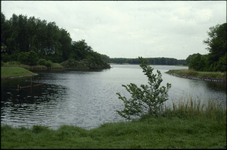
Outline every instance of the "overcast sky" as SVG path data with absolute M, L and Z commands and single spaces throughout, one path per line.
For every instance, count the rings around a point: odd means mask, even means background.
M 69 1 L 65 2 L 61 1 L 1 1 L 1 10 L 7 19 L 11 18 L 13 13 L 17 15 L 27 15 L 28 18 L 32 16 L 48 22 L 55 22 L 58 27 L 66 29 L 70 34 L 73 41 L 77 41 L 82 39 L 98 53 L 105 54 L 112 58 L 116 57 L 131 58 L 137 58 L 139 55 L 145 58 L 152 57 L 164 57 L 180 59 L 185 59 L 190 55 L 194 53 L 207 54 L 208 50 L 204 49 L 208 46 L 203 44 L 203 40 L 207 39 L 209 28 L 218 24 L 222 24 L 226 22 L 226 1 L 168 1 L 130 1 L 132 2 L 124 1 Z

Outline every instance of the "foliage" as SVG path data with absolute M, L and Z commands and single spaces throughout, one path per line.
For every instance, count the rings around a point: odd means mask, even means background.
M 33 50 L 32 51 L 26 52 L 21 52 L 18 57 L 18 60 L 22 63 L 26 65 L 31 65 L 32 66 L 37 64 L 38 56 Z
M 208 55 L 203 55 L 197 54 L 197 55 L 192 57 L 189 66 L 189 68 L 194 69 L 198 71 L 222 71 L 222 72 L 226 71 L 227 64 L 226 63 L 227 48 L 226 45 L 226 35 L 227 23 L 223 23 L 225 24 L 219 25 L 219 24 L 213 27 L 208 28 L 211 30 L 208 32 L 209 39 L 208 37 L 207 40 L 202 41 L 209 46 L 207 48 L 209 52 Z
M 167 93 L 171 86 L 171 84 L 167 83 L 167 87 L 163 86 L 159 88 L 160 85 L 163 80 L 162 77 L 161 73 L 158 69 L 157 71 L 157 75 L 152 73 L 154 68 L 150 67 L 148 61 L 144 61 L 142 57 L 139 57 L 139 58 L 141 62 L 140 66 L 143 70 L 143 71 L 148 78 L 148 84 L 150 85 L 143 85 L 143 83 L 140 87 L 142 88 L 136 87 L 138 86 L 132 83 L 128 85 L 121 85 L 131 94 L 131 98 L 127 99 L 126 97 L 122 97 L 120 93 L 116 93 L 122 101 L 123 101 L 125 106 L 124 110 L 120 111 L 117 111 L 119 115 L 127 119 L 130 119 L 130 116 L 135 115 L 141 116 L 145 114 L 148 109 L 148 114 L 157 115 L 160 110 L 162 105 L 167 99 L 168 95 Z
M 201 54 L 197 54 L 197 55 L 191 58 L 190 61 L 189 65 L 189 69 L 202 70 L 203 70 L 203 69 L 205 65 L 205 61 L 202 56 Z
M 191 55 L 190 55 L 186 58 L 185 63 L 185 65 L 189 65 L 191 58 L 197 55 L 198 54 L 200 53 L 196 53 Z
M 161 57 L 163 58 L 145 58 L 143 59 L 149 61 L 150 64 L 157 65 L 183 65 L 185 64 L 185 60 L 178 60 L 174 58 L 167 58 Z M 140 60 L 137 58 L 110 58 L 109 63 L 115 63 L 122 64 L 126 63 L 133 64 L 140 64 Z
M 29 57 L 27 52 L 20 52 L 18 56 L 18 61 L 24 64 L 28 64 L 28 57 Z
M 3 62 L 7 62 L 10 61 L 10 55 L 7 53 L 2 53 L 1 55 L 1 59 Z
M 69 59 L 74 59 L 78 61 L 86 59 L 89 60 L 92 65 L 91 67 L 95 68 L 101 64 L 99 63 L 106 64 L 102 66 L 108 66 L 102 59 L 97 52 L 93 51 L 91 46 L 88 46 L 84 39 L 79 41 L 73 42 L 68 31 L 57 26 L 55 22 L 49 22 L 49 23 L 45 20 L 41 20 L 34 17 L 28 17 L 23 15 L 19 15 L 13 14 L 9 20 L 6 20 L 4 15 L 5 14 L 1 13 L 1 51 L 2 55 L 1 57 L 3 62 L 11 61 L 15 61 L 18 59 L 18 55 L 21 53 L 20 57 L 20 61 L 26 64 L 30 65 L 34 65 L 35 61 L 30 60 L 33 59 L 37 59 L 33 57 L 27 56 L 27 52 L 34 51 L 37 55 L 39 59 L 43 59 L 48 60 L 55 63 L 60 63 Z M 25 58 L 31 59 L 27 61 Z M 46 65 L 50 66 L 50 62 Z
M 53 64 L 49 59 L 47 62 L 46 60 L 45 66 L 48 68 L 50 68 Z
M 39 65 L 45 65 L 46 64 L 46 60 L 44 59 L 39 59 L 37 63 Z
M 225 53 L 225 55 L 221 57 L 220 58 L 218 62 L 217 63 L 217 68 L 216 66 L 217 70 L 222 71 L 222 72 L 227 71 L 227 53 Z
M 225 24 L 219 25 L 219 24 L 214 27 L 210 27 L 210 32 L 207 32 L 209 36 L 209 38 L 207 38 L 207 40 L 202 41 L 209 46 L 207 48 L 209 51 L 211 53 L 209 54 L 215 56 L 209 61 L 218 61 L 218 57 L 219 58 L 224 55 L 227 51 L 226 42 L 226 35 L 227 23 L 223 23 Z
M 53 62 L 49 60 L 47 61 L 44 59 L 38 59 L 40 60 L 36 63 L 39 65 L 44 65 L 48 68 L 51 68 L 49 67 L 53 66 Z
M 101 54 L 101 57 L 104 62 L 109 63 L 110 61 L 110 57 L 104 54 Z

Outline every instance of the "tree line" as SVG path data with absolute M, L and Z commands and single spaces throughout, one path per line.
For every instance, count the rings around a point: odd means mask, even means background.
M 209 53 L 205 55 L 203 55 L 199 54 L 199 53 L 188 56 L 189 57 L 185 60 L 187 61 L 190 60 L 189 65 L 189 69 L 193 69 L 199 71 L 219 71 L 223 72 L 226 71 L 227 63 L 227 48 L 226 46 L 227 42 L 226 31 L 227 27 L 227 23 L 223 23 L 222 25 L 217 25 L 209 28 L 210 31 L 207 32 L 209 37 L 205 41 L 204 39 L 203 43 L 208 45 L 207 50 L 208 48 Z
M 156 65 L 185 65 L 185 60 L 178 60 L 174 58 L 166 58 L 163 57 L 159 58 L 145 58 L 143 59 L 149 62 L 149 64 Z M 109 61 L 111 63 L 116 63 L 121 64 L 125 63 L 134 64 L 139 64 L 141 63 L 139 59 L 137 58 L 110 58 Z
M 84 39 L 77 41 L 72 41 L 70 34 L 66 29 L 60 28 L 57 26 L 55 22 L 47 22 L 46 20 L 42 20 L 38 18 L 32 17 L 28 17 L 24 15 L 19 15 L 13 14 L 9 20 L 6 19 L 4 14 L 1 11 L 1 60 L 5 62 L 10 61 L 21 61 L 30 65 L 36 64 L 33 62 L 28 63 L 29 61 L 25 59 L 29 57 L 31 51 L 37 55 L 36 63 L 37 59 L 43 59 L 48 60 L 55 63 L 60 63 L 64 61 L 71 60 L 79 61 L 86 59 L 90 63 L 97 65 L 108 65 L 102 60 L 102 55 L 92 49 L 92 47 L 87 44 Z

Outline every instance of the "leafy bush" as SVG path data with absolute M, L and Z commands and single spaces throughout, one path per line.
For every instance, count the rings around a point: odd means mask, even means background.
M 49 68 L 50 67 L 54 64 L 49 60 L 47 62 L 46 60 L 45 66 Z
M 37 64 L 38 58 L 37 52 L 36 54 L 35 52 L 31 50 L 32 51 L 28 52 L 28 65 L 32 65 L 32 66 Z
M 8 53 L 5 53 L 1 54 L 1 61 L 6 62 L 10 61 L 10 55 L 6 54 Z
M 45 65 L 47 61 L 44 59 L 39 59 L 37 63 L 39 65 Z
M 143 71 L 148 78 L 148 84 L 150 85 L 143 85 L 143 83 L 140 87 L 142 88 L 136 87 L 138 86 L 132 83 L 128 85 L 121 85 L 131 94 L 131 98 L 129 99 L 126 98 L 121 96 L 120 93 L 116 93 L 119 97 L 124 103 L 125 107 L 124 110 L 120 111 L 117 110 L 118 114 L 127 119 L 131 119 L 131 117 L 129 116 L 135 115 L 140 116 L 140 117 L 148 112 L 148 114 L 157 115 L 161 108 L 162 104 L 166 101 L 168 96 L 167 92 L 171 86 L 171 84 L 167 83 L 167 87 L 163 86 L 159 88 L 160 85 L 163 80 L 161 77 L 162 77 L 161 73 L 158 69 L 157 72 L 159 74 L 154 74 L 152 73 L 154 68 L 150 68 L 148 61 L 144 61 L 141 56 L 139 58 L 141 62 L 140 66 L 143 70 Z
M 18 61 L 24 64 L 28 64 L 28 58 L 29 56 L 27 52 L 22 52 L 20 53 L 19 53 L 18 57 Z
M 19 53 L 18 57 L 18 61 L 19 61 L 24 64 L 29 65 L 36 65 L 37 64 L 38 56 L 34 51 L 31 51 L 27 52 L 23 52 Z

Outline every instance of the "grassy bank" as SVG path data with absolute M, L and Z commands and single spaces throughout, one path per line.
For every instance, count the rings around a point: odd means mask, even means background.
M 1 66 L 6 67 L 20 67 L 30 70 L 42 70 L 53 69 L 51 70 L 58 69 L 64 69 L 63 66 L 57 63 L 52 63 L 50 68 L 48 68 L 44 65 L 36 65 L 32 66 L 21 64 L 20 62 L 16 61 L 9 61 L 11 62 L 3 63 L 3 65 Z
M 190 76 L 199 77 L 209 78 L 220 79 L 226 78 L 226 72 L 208 72 L 198 71 L 187 69 L 183 70 L 171 70 L 167 71 L 170 73 L 174 73 L 180 75 Z
M 31 75 L 35 75 L 36 74 L 32 72 L 23 68 L 19 67 L 1 67 L 1 79 L 10 77 L 23 76 Z
M 174 104 L 172 108 L 165 108 L 159 117 L 149 116 L 144 116 L 138 120 L 134 120 L 130 122 L 106 123 L 97 128 L 89 130 L 74 126 L 69 126 L 65 125 L 56 130 L 49 129 L 48 127 L 36 125 L 29 129 L 24 127 L 17 128 L 13 128 L 7 125 L 1 125 L 1 149 L 12 148 L 24 149 L 31 148 L 48 149 L 57 148 L 71 148 L 75 149 L 80 148 L 127 148 L 140 149 L 147 148 L 151 149 L 162 148 L 164 149 L 169 148 L 179 149 L 188 148 L 226 148 L 226 110 L 216 103 L 209 102 L 207 107 L 191 100 L 184 103 Z

